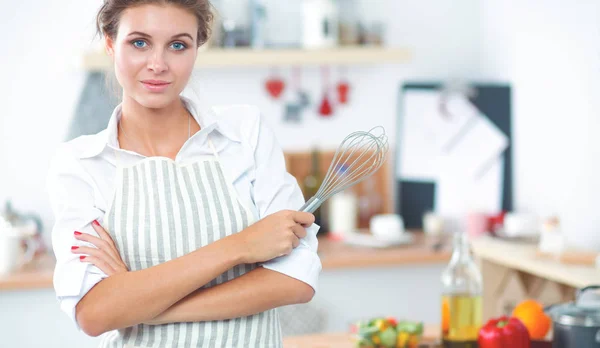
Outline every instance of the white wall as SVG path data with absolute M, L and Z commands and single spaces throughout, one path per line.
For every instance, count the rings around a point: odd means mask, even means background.
M 600 194 L 600 97 L 600 1 L 573 1 L 549 0 L 507 1 L 489 0 L 482 2 L 482 60 L 483 76 L 512 82 L 514 89 L 513 119 L 515 164 L 514 169 L 516 209 L 543 214 L 559 214 L 569 242 L 584 247 L 591 247 L 600 250 L 600 215 L 597 209 L 597 198 Z

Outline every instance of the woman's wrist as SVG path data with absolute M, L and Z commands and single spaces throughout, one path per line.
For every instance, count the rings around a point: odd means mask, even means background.
M 232 265 L 232 267 L 241 264 L 248 263 L 247 261 L 249 258 L 249 253 L 245 242 L 242 233 L 237 233 L 220 240 L 223 244 L 227 254 L 231 257 L 230 261 Z

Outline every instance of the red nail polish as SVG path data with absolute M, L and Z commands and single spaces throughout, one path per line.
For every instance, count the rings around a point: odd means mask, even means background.
M 100 227 L 100 225 L 98 221 L 96 220 L 95 219 L 92 223 L 97 226 Z
M 75 250 L 79 248 L 79 246 L 73 246 L 72 245 L 71 250 Z
M 83 233 L 76 231 L 73 233 L 76 235 L 80 235 Z
M 80 260 L 84 260 L 86 256 L 80 256 Z

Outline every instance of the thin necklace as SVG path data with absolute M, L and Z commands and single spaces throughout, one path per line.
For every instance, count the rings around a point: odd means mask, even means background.
M 188 113 L 188 141 L 191 136 L 191 117 Z M 128 139 L 131 140 L 127 135 L 124 130 L 122 126 L 122 122 L 120 120 L 119 122 L 119 127 L 124 136 Z

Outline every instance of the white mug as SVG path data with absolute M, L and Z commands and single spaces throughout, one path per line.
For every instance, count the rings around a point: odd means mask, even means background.
M 36 243 L 32 237 L 27 233 L 28 229 L 21 229 L 12 227 L 7 223 L 0 220 L 0 276 L 10 274 L 32 260 L 36 250 Z M 26 242 L 26 250 L 23 250 L 21 243 L 24 239 Z
M 532 236 L 539 235 L 540 231 L 540 228 L 537 216 L 532 214 L 520 213 L 508 213 L 504 219 L 504 232 L 506 236 L 513 237 L 528 237 Z
M 405 231 L 404 223 L 402 217 L 396 214 L 380 214 L 382 215 L 377 215 L 371 218 L 370 223 L 370 231 L 377 239 L 385 241 L 394 241 L 398 240 Z
M 428 212 L 423 215 L 423 220 L 422 224 L 424 233 L 428 235 L 437 236 L 443 234 L 444 230 L 444 219 L 443 217 L 432 212 Z

